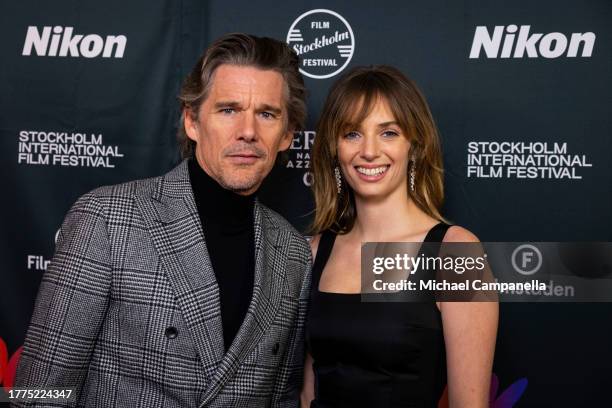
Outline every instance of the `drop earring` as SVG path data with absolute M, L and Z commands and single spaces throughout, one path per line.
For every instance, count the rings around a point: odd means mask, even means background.
M 335 166 L 334 171 L 335 178 L 337 189 L 337 193 L 340 194 L 342 190 L 342 180 L 340 170 L 338 166 Z
M 409 177 L 410 187 L 411 192 L 414 192 L 415 190 L 415 162 L 413 158 L 411 161 L 411 165 Z

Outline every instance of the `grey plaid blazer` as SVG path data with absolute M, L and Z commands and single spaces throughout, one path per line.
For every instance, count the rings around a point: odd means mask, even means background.
M 15 387 L 75 388 L 76 399 L 61 404 L 44 401 L 43 406 L 127 407 L 297 407 L 303 366 L 303 332 L 310 285 L 310 250 L 306 240 L 280 216 L 259 203 L 255 204 L 255 277 L 253 295 L 246 317 L 234 341 L 224 355 L 218 286 L 208 255 L 203 232 L 189 181 L 187 166 L 185 161 L 164 176 L 99 188 L 81 197 L 65 217 L 53 260 L 43 278 L 15 380 Z

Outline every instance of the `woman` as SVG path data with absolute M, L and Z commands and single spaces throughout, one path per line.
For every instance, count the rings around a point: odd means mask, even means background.
M 314 258 L 311 305 L 307 325 L 308 354 L 306 361 L 302 405 L 316 407 L 436 407 L 446 383 L 450 407 L 488 407 L 488 395 L 498 316 L 498 304 L 491 302 L 471 302 L 373 303 L 361 303 L 360 251 L 362 242 L 478 242 L 477 238 L 465 228 L 447 225 L 440 214 L 443 198 L 443 172 L 439 138 L 427 103 L 415 84 L 396 69 L 388 66 L 359 67 L 344 75 L 331 89 L 319 122 L 313 152 L 314 189 L 316 213 L 311 244 Z

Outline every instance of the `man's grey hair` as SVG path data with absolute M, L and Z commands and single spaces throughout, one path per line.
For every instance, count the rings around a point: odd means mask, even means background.
M 303 129 L 306 116 L 306 91 L 303 78 L 299 71 L 299 60 L 297 55 L 287 44 L 277 40 L 265 37 L 261 37 L 240 33 L 233 33 L 222 36 L 214 42 L 199 59 L 196 65 L 184 81 L 178 97 L 181 104 L 181 117 L 178 132 L 178 136 L 182 157 L 187 158 L 193 155 L 195 142 L 188 138 L 184 126 L 184 116 L 187 112 L 196 121 L 200 107 L 206 98 L 213 82 L 216 69 L 223 64 L 253 67 L 264 70 L 274 70 L 283 76 L 285 84 L 285 101 L 287 113 L 286 129 L 295 132 Z

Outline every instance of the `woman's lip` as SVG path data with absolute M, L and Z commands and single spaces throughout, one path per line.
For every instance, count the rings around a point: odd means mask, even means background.
M 381 165 L 373 166 L 369 165 L 371 166 L 355 166 L 355 171 L 360 179 L 365 181 L 368 182 L 376 182 L 384 178 L 384 177 L 387 173 L 389 169 L 390 165 Z M 370 169 L 385 167 L 386 167 L 386 170 L 380 173 L 372 175 L 363 174 L 356 169 L 359 167 Z
M 370 169 L 378 168 L 383 167 L 388 167 L 391 165 L 387 164 L 383 164 L 373 165 L 369 164 L 367 165 L 357 165 L 353 166 L 356 168 L 360 167 Z

